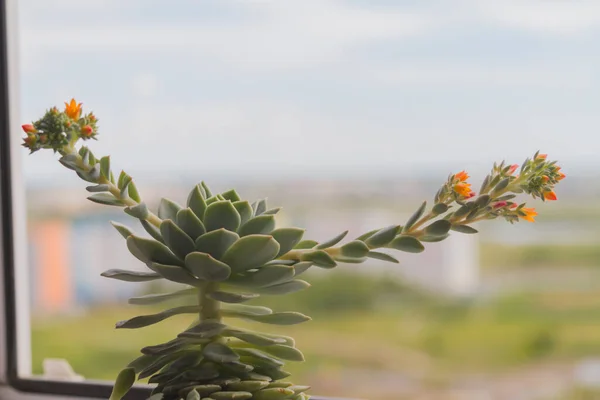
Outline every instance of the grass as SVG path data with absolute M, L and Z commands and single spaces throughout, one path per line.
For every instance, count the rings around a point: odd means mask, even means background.
M 276 331 L 295 337 L 299 348 L 305 352 L 307 362 L 286 365 L 296 383 L 313 385 L 314 393 L 333 396 L 364 397 L 374 400 L 389 398 L 395 387 L 394 379 L 383 376 L 418 378 L 423 385 L 437 385 L 461 374 L 476 373 L 491 373 L 542 361 L 567 361 L 600 354 L 600 299 L 592 293 L 565 292 L 549 294 L 527 293 L 509 296 L 489 303 L 463 303 L 447 304 L 422 301 L 408 305 L 392 304 L 380 311 L 369 310 L 320 312 L 312 322 L 290 327 L 274 327 Z M 154 311 L 148 308 L 128 306 L 95 308 L 83 315 L 48 319 L 33 318 L 32 346 L 34 371 L 39 374 L 42 360 L 48 357 L 66 358 L 77 372 L 88 378 L 113 380 L 120 369 L 137 355 L 140 347 L 170 340 L 176 332 L 186 328 L 190 321 L 189 316 L 179 316 L 140 330 L 116 330 L 112 328 L 115 321 Z M 239 324 L 256 329 L 255 323 Z

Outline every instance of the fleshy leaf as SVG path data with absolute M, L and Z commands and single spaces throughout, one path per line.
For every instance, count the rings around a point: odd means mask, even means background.
M 222 195 L 224 199 L 229 200 L 232 202 L 240 201 L 240 197 L 238 193 L 233 189 L 231 189 L 221 194 Z
M 171 309 L 155 314 L 139 316 L 132 318 L 128 320 L 118 322 L 116 326 L 117 329 L 133 329 L 148 326 L 162 321 L 166 319 L 175 315 L 187 313 L 195 314 L 200 311 L 198 306 L 182 306 Z
M 203 350 L 203 355 L 208 359 L 219 363 L 239 361 L 239 355 L 226 345 L 219 343 L 213 342 L 205 346 Z
M 393 225 L 382 229 L 371 235 L 364 241 L 371 249 L 385 246 L 393 240 L 397 234 L 400 228 L 401 227 L 397 225 Z
M 196 185 L 192 190 L 189 195 L 187 201 L 187 207 L 191 209 L 196 215 L 200 220 L 203 220 L 205 211 L 207 207 L 205 200 L 205 196 L 204 189 L 200 185 Z
M 260 215 L 249 220 L 239 229 L 239 233 L 241 237 L 253 234 L 269 234 L 275 227 L 275 217 L 272 215 Z
M 159 303 L 177 298 L 183 297 L 192 296 L 196 295 L 197 291 L 196 289 L 185 289 L 174 292 L 159 294 L 151 294 L 137 297 L 133 297 L 128 300 L 128 303 L 134 305 L 153 305 Z
M 394 263 L 399 263 L 399 261 L 394 257 L 388 254 L 381 252 L 374 251 L 370 251 L 367 255 L 367 257 L 384 261 L 386 261 Z
M 139 237 L 135 235 L 132 235 L 127 238 L 127 247 L 133 255 L 141 261 L 147 264 L 153 262 L 170 265 L 177 265 L 182 266 L 183 262 L 179 259 L 163 244 L 155 240 Z
M 110 222 L 121 235 L 126 239 L 131 235 L 133 235 L 133 233 L 130 228 L 124 225 L 114 221 Z
M 87 191 L 92 193 L 107 192 L 109 191 L 109 185 L 107 184 L 97 184 L 99 185 L 87 186 L 86 189 Z
M 171 220 L 167 219 L 162 222 L 160 226 L 160 232 L 166 244 L 173 252 L 177 256 L 183 260 L 187 255 L 195 250 L 195 245 L 193 240 L 179 227 Z
M 310 261 L 316 266 L 323 268 L 333 268 L 337 265 L 335 261 L 328 253 L 323 250 L 317 250 L 309 252 L 303 253 L 300 257 L 302 261 Z
M 280 247 L 277 257 L 287 253 L 291 250 L 300 242 L 305 231 L 304 229 L 296 228 L 280 228 L 272 231 L 271 236 L 279 243 Z
M 181 210 L 177 213 L 176 222 L 179 227 L 191 238 L 195 240 L 200 236 L 206 233 L 206 229 L 203 223 L 197 216 L 190 208 L 186 208 Z
M 309 269 L 313 264 L 312 262 L 299 262 L 293 265 L 295 273 L 294 276 L 297 276 L 303 273 Z
M 140 222 L 142 226 L 146 231 L 148 233 L 156 240 L 159 242 L 164 244 L 164 240 L 159 230 L 153 225 L 146 220 L 140 220 Z
M 162 198 L 160 202 L 158 210 L 158 214 L 159 218 L 164 219 L 176 220 L 176 216 L 178 211 L 182 209 L 182 207 L 173 201 L 166 198 Z
M 121 400 L 127 393 L 133 385 L 136 379 L 135 372 L 134 368 L 125 368 L 119 373 L 117 377 L 111 394 L 109 400 Z
M 157 263 L 151 263 L 147 265 L 154 271 L 158 273 L 166 279 L 175 282 L 194 286 L 200 282 L 185 268 L 180 266 L 168 265 Z
M 241 238 L 228 248 L 221 260 L 229 265 L 233 272 L 241 272 L 258 267 L 272 260 L 277 256 L 280 247 L 279 244 L 273 237 L 265 235 L 256 235 L 252 234 Z
M 425 210 L 427 205 L 427 201 L 424 201 L 419 208 L 409 219 L 402 230 L 405 232 L 413 226 L 422 216 Z
M 302 240 L 293 248 L 296 249 L 312 249 L 319 243 L 313 240 Z
M 149 211 L 145 203 L 142 202 L 134 206 L 125 207 L 124 212 L 132 216 L 141 220 L 143 220 L 147 218 L 149 214 Z
M 467 225 L 463 225 L 455 224 L 457 225 L 452 225 L 451 230 L 462 233 L 467 234 L 474 234 L 478 233 L 478 230 Z
M 226 201 L 217 201 L 207 206 L 204 217 L 204 224 L 208 232 L 222 228 L 234 232 L 240 227 L 241 218 L 236 209 L 230 201 L 224 200 Z
M 219 291 L 215 291 L 207 295 L 212 299 L 226 303 L 242 303 L 258 297 L 258 294 L 250 293 L 234 293 Z
M 399 236 L 390 243 L 389 247 L 402 251 L 406 252 L 415 253 L 419 253 L 424 251 L 424 247 L 421 242 L 417 239 L 411 236 L 407 236 L 401 235 L 403 236 Z
M 231 272 L 230 266 L 214 258 L 210 254 L 199 252 L 191 252 L 185 259 L 185 264 L 187 269 L 195 276 L 201 279 L 211 281 L 222 281 L 227 279 Z
M 162 276 L 156 273 L 152 272 L 143 272 L 131 271 L 119 269 L 111 269 L 102 273 L 101 276 L 128 282 L 141 282 L 150 281 L 163 278 Z
M 264 295 L 281 295 L 293 293 L 303 290 L 311 286 L 308 282 L 301 280 L 296 279 L 283 283 L 255 289 L 257 292 Z
M 300 313 L 294 312 L 282 312 L 265 315 L 256 315 L 239 311 L 223 310 L 222 312 L 224 316 L 243 318 L 258 322 L 277 325 L 292 325 L 297 324 L 311 320 L 311 318 Z
M 269 266 L 264 266 L 255 272 L 250 272 L 243 275 L 236 275 L 235 277 L 231 277 L 228 282 L 233 284 L 251 287 L 259 287 L 272 285 L 284 282 L 293 279 L 295 271 L 293 266 L 279 265 L 267 265 Z
M 272 338 L 267 337 L 260 334 L 255 333 L 237 329 L 229 329 L 223 332 L 223 336 L 234 337 L 248 343 L 258 346 L 268 346 L 282 343 L 280 339 Z
M 117 206 L 121 207 L 125 205 L 122 201 L 114 197 L 112 194 L 108 193 L 97 193 L 88 197 L 87 198 L 87 199 L 93 202 L 100 204 L 113 206 Z
M 325 249 L 333 246 L 340 242 L 348 233 L 348 231 L 345 231 L 331 239 L 325 242 L 319 244 L 314 248 L 317 249 Z
M 198 251 L 210 254 L 217 259 L 221 259 L 227 249 L 237 241 L 239 237 L 236 233 L 222 229 L 209 232 L 199 237 L 195 242 L 195 246 Z
M 241 219 L 241 225 L 245 224 L 247 221 L 251 219 L 253 215 L 253 211 L 251 206 L 248 201 L 237 201 L 233 202 L 233 204 L 234 208 L 235 207 L 239 214 Z
M 446 235 L 449 231 L 452 225 L 450 221 L 442 219 L 434 222 L 425 228 L 424 231 L 426 235 L 439 236 Z
M 363 242 L 358 240 L 353 241 L 349 242 L 340 247 L 341 252 L 342 256 L 354 258 L 361 258 L 366 257 L 369 251 L 369 247 Z
M 267 207 L 267 199 L 262 199 L 257 202 L 255 211 L 255 215 L 258 216 L 262 214 L 266 211 Z

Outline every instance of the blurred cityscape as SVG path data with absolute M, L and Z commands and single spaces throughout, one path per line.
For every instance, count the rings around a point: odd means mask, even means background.
M 480 235 L 453 234 L 447 241 L 427 245 L 427 251 L 420 255 L 400 254 L 401 265 L 372 262 L 362 265 L 340 265 L 336 271 L 308 274 L 313 287 L 289 300 L 267 299 L 264 304 L 307 312 L 316 318 L 309 325 L 291 330 L 307 353 L 307 365 L 290 367 L 296 378 L 314 386 L 314 393 L 368 399 L 565 399 L 569 396 L 596 396 L 595 385 L 600 385 L 600 370 L 593 357 L 600 357 L 600 260 L 600 205 L 594 201 L 600 193 L 599 179 L 569 177 L 559 189 L 560 202 L 536 205 L 540 212 L 536 224 L 495 221 L 480 225 Z M 39 374 L 42 359 L 55 356 L 68 359 L 84 377 L 110 379 L 135 353 L 123 343 L 137 343 L 132 335 L 110 331 L 111 324 L 136 312 L 132 306 L 125 306 L 127 297 L 165 289 L 155 285 L 123 283 L 99 277 L 101 272 L 110 268 L 139 269 L 144 267 L 129 254 L 123 240 L 107 221 L 115 220 L 144 231 L 118 209 L 86 202 L 83 187 L 28 187 L 28 202 L 34 366 Z M 399 177 L 379 180 L 351 179 L 246 180 L 220 179 L 212 186 L 217 192 L 234 187 L 242 196 L 251 200 L 267 197 L 271 206 L 283 206 L 278 225 L 307 227 L 307 237 L 322 241 L 348 228 L 353 238 L 371 229 L 405 221 L 424 199 L 430 198 L 442 181 L 432 179 Z M 141 190 L 148 204 L 155 208 L 161 194 L 168 193 L 167 197 L 183 204 L 191 187 L 197 182 L 180 177 L 176 184 L 160 181 Z M 176 330 L 173 322 L 143 338 L 146 345 L 168 339 Z M 112 353 L 111 361 L 100 362 L 93 354 Z M 97 333 L 79 337 L 85 328 L 94 326 Z M 77 344 L 57 338 L 75 335 Z M 81 340 L 88 351 L 82 359 Z M 336 345 L 326 344 L 335 335 Z M 571 397 L 575 399 L 594 399 L 598 397 Z M 124 344 L 115 348 L 114 340 Z

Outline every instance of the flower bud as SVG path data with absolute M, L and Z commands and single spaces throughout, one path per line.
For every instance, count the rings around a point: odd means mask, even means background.
M 93 128 L 89 125 L 86 125 L 81 128 L 81 135 L 84 137 L 89 137 L 91 136 L 93 132 Z
M 21 126 L 24 132 L 29 134 L 32 133 L 37 133 L 37 129 L 31 124 L 25 124 Z
M 494 204 L 493 207 L 495 209 L 501 208 L 506 206 L 509 204 L 505 201 L 499 201 Z
M 507 172 L 508 175 L 512 175 L 519 167 L 519 165 L 517 164 L 513 164 L 513 166 L 512 164 Z
M 552 201 L 557 200 L 557 197 L 555 193 L 556 192 L 550 191 L 546 192 L 544 192 L 544 199 Z

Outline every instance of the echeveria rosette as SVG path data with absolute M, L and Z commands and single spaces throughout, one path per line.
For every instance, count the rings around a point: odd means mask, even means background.
M 361 263 L 371 259 L 399 262 L 381 248 L 417 253 L 425 249 L 424 243 L 444 240 L 452 230 L 463 233 L 477 233 L 471 223 L 501 217 L 512 223 L 521 218 L 532 222 L 536 211 L 514 201 L 517 195 L 524 194 L 544 200 L 555 200 L 554 186 L 564 177 L 556 163 L 537 153 L 523 164 L 517 176 L 517 165 L 494 165 L 477 195 L 468 182 L 469 175 L 464 171 L 451 175 L 437 193 L 430 209 L 425 201 L 403 225 L 395 224 L 368 232 L 352 240 L 346 240 L 347 231 L 321 243 L 303 238 L 304 230 L 299 228 L 276 228 L 275 216 L 281 208 L 268 208 L 266 199 L 250 203 L 233 190 L 215 194 L 204 182 L 192 188 L 184 205 L 163 197 L 155 215 L 143 202 L 131 177 L 123 171 L 116 180 L 108 156 L 97 158 L 86 145 L 76 149 L 77 142 L 97 136 L 96 118 L 92 113 L 82 114 L 81 104 L 72 99 L 62 112 L 52 107 L 39 121 L 22 126 L 27 135 L 23 145 L 31 150 L 50 149 L 61 154 L 60 163 L 91 184 L 86 189 L 92 193 L 90 200 L 101 204 L 122 207 L 126 213 L 138 219 L 151 238 L 139 236 L 128 226 L 112 222 L 123 237 L 132 255 L 148 267 L 143 272 L 114 269 L 103 272 L 104 277 L 131 282 L 166 280 L 182 284 L 183 288 L 174 292 L 130 298 L 129 304 L 154 305 L 176 298 L 181 305 L 158 313 L 138 316 L 116 324 L 118 329 L 133 329 L 148 326 L 180 314 L 194 314 L 195 322 L 169 342 L 142 347 L 141 356 L 131 362 L 117 377 L 111 399 L 121 399 L 137 379 L 146 379 L 155 384 L 152 399 L 175 400 L 225 399 L 286 400 L 308 400 L 307 386 L 298 386 L 286 381 L 285 361 L 297 362 L 305 359 L 291 337 L 251 331 L 233 326 L 228 321 L 238 318 L 266 324 L 291 325 L 311 320 L 307 316 L 294 312 L 275 312 L 271 309 L 245 304 L 258 297 L 290 294 L 309 287 L 308 283 L 298 277 L 311 267 L 333 268 L 339 263 Z

